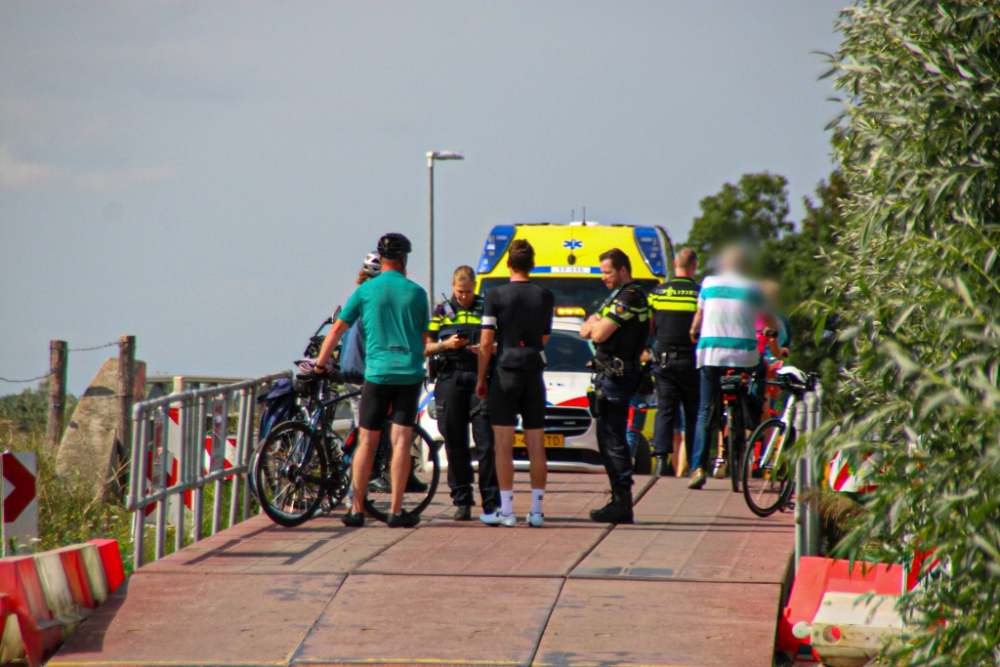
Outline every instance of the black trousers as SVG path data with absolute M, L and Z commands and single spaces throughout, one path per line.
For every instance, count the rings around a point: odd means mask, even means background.
M 663 456 L 672 453 L 676 421 L 679 417 L 679 409 L 683 408 L 685 423 L 685 448 L 688 462 L 690 462 L 694 445 L 700 398 L 700 373 L 693 358 L 669 360 L 654 373 L 657 399 L 657 412 L 654 430 L 653 453 L 657 456 Z
M 596 432 L 600 453 L 612 486 L 618 485 L 631 486 L 633 482 L 633 461 L 626 434 L 628 417 L 629 404 L 637 390 L 641 380 L 641 372 L 629 372 L 620 377 L 597 376 L 604 397 L 599 402 L 599 415 L 596 420 Z
M 448 461 L 448 481 L 454 506 L 475 505 L 473 486 L 474 479 L 469 441 L 469 427 L 471 423 L 474 442 L 476 447 L 475 456 L 479 463 L 479 488 L 484 511 L 489 512 L 499 506 L 499 487 L 495 464 L 494 437 L 488 415 L 484 414 L 486 408 L 475 395 L 476 372 L 446 371 L 437 380 L 434 391 L 438 417 L 438 428 L 444 438 Z M 469 416 L 474 409 L 477 415 Z

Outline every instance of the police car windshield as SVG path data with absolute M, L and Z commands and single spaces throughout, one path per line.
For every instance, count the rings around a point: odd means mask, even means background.
M 580 337 L 575 331 L 553 330 L 550 338 L 545 347 L 545 351 L 547 362 L 546 371 L 553 372 L 590 372 L 586 365 L 594 356 L 594 351 L 590 342 Z
M 598 310 L 602 303 L 606 300 L 610 293 L 600 278 L 545 278 L 534 276 L 530 280 L 548 289 L 555 295 L 555 308 L 564 307 L 582 307 L 588 315 Z M 483 278 L 481 289 L 482 293 L 491 288 L 506 283 L 509 278 Z M 657 286 L 659 282 L 655 280 L 639 280 L 645 289 L 650 290 Z

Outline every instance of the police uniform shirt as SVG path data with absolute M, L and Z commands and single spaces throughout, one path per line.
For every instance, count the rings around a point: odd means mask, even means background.
M 612 357 L 616 357 L 626 361 L 638 360 L 646 346 L 649 336 L 649 308 L 646 294 L 637 283 L 632 282 L 625 285 L 606 302 L 599 311 L 600 315 L 614 322 L 618 327 L 607 340 L 596 345 L 598 356 L 602 360 Z
M 482 295 L 476 295 L 472 305 L 469 309 L 462 308 L 454 296 L 447 302 L 442 303 L 435 307 L 428 331 L 430 339 L 434 341 L 447 338 L 461 330 L 469 336 L 469 345 L 477 344 L 479 340 L 483 309 L 483 299 Z M 468 345 L 456 350 L 446 350 L 443 355 L 449 359 L 466 362 L 476 362 L 476 355 L 469 351 Z
M 696 346 L 691 340 L 690 331 L 697 308 L 697 303 L 701 288 L 692 278 L 678 277 L 657 286 L 650 295 L 649 300 L 653 313 L 653 324 L 657 353 L 674 353 L 680 358 L 694 358 Z

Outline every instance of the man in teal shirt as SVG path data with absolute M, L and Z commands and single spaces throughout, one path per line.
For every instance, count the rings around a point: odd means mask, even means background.
M 362 284 L 349 299 L 326 338 L 316 363 L 316 369 L 324 369 L 340 338 L 359 319 L 366 343 L 365 379 L 362 390 L 359 423 L 360 438 L 353 462 L 353 508 L 341 519 L 346 526 L 358 527 L 364 524 L 363 504 L 373 464 L 373 457 L 386 419 L 393 423 L 391 436 L 393 451 L 391 470 L 393 497 L 388 526 L 413 527 L 420 519 L 401 508 L 412 462 L 410 449 L 424 374 L 424 356 L 429 318 L 427 293 L 405 276 L 407 257 L 412 248 L 409 240 L 401 234 L 391 233 L 380 238 L 378 249 L 382 265 L 382 274 Z

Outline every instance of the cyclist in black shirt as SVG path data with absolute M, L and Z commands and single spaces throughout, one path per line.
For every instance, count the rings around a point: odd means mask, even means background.
M 475 396 L 479 343 L 483 311 L 483 298 L 475 293 L 475 272 L 470 266 L 461 266 L 453 273 L 453 297 L 435 307 L 431 321 L 425 355 L 431 358 L 431 368 L 435 377 L 434 394 L 439 430 L 443 436 L 448 458 L 448 482 L 455 507 L 455 521 L 471 520 L 471 507 L 475 505 L 473 490 L 473 474 L 469 443 L 470 424 L 476 448 L 476 458 L 479 463 L 479 486 L 484 512 L 491 515 L 499 504 L 499 490 L 494 463 L 494 436 L 485 403 Z
M 700 374 L 695 361 L 696 344 L 691 340 L 690 329 L 696 312 L 700 286 L 694 279 L 698 258 L 693 250 L 685 248 L 678 252 L 674 262 L 675 277 L 654 289 L 649 299 L 653 314 L 653 329 L 656 340 L 657 369 L 655 373 L 657 401 L 657 412 L 654 433 L 653 452 L 657 462 L 655 474 L 666 476 L 676 471 L 677 457 L 670 463 L 675 425 L 679 420 L 679 407 L 683 405 L 685 430 L 684 441 L 686 460 L 691 461 L 700 396 Z
M 646 295 L 638 284 L 632 281 L 630 260 L 624 252 L 616 248 L 600 254 L 602 279 L 613 292 L 600 309 L 581 325 L 580 336 L 595 341 L 597 354 L 592 363 L 595 371 L 592 410 L 596 415 L 598 444 L 611 485 L 612 498 L 606 507 L 589 512 L 592 520 L 604 523 L 633 523 L 632 497 L 633 467 L 626 434 L 629 404 L 642 379 L 641 356 L 648 341 L 650 329 L 648 304 Z
M 529 273 L 534 267 L 534 249 L 525 239 L 515 239 L 509 248 L 507 264 L 510 270 L 511 283 L 490 289 L 485 295 L 478 368 L 477 397 L 488 400 L 488 409 L 494 433 L 496 467 L 500 490 L 501 508 L 479 518 L 489 525 L 515 526 L 516 520 L 513 509 L 513 448 L 518 414 L 520 414 L 525 444 L 529 454 L 532 495 L 532 505 L 527 520 L 529 526 L 538 527 L 543 523 L 542 501 L 547 477 L 547 459 L 544 448 L 544 424 L 546 397 L 543 374 L 545 364 L 544 347 L 551 333 L 554 297 L 550 291 L 529 281 Z M 494 350 L 495 340 L 497 359 L 492 377 L 487 385 L 487 372 Z

